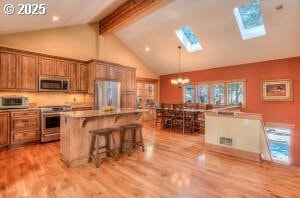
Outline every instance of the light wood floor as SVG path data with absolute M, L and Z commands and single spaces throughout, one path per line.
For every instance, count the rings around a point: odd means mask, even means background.
M 156 129 L 152 123 L 145 125 L 144 136 L 146 146 L 145 153 L 137 151 L 130 157 L 123 154 L 117 162 L 107 159 L 97 169 L 91 164 L 68 168 L 59 159 L 59 142 L 38 145 L 34 145 L 2 152 L 0 154 L 0 197 L 120 197 L 300 197 L 300 168 L 282 166 L 263 163 L 258 163 L 204 151 L 204 135 L 184 135 Z

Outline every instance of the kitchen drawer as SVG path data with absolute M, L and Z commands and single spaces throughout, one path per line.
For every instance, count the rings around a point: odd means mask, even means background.
M 17 111 L 11 112 L 11 116 L 12 118 L 15 117 L 39 117 L 39 112 L 36 110 L 29 110 L 27 111 Z
M 11 141 L 12 144 L 17 143 L 24 143 L 34 141 L 38 139 L 37 137 L 39 133 L 36 132 L 38 131 L 25 131 L 27 132 L 17 133 L 12 133 Z
M 37 117 L 25 117 L 21 118 L 12 118 L 11 121 L 11 130 L 13 131 L 18 130 L 35 129 L 39 127 L 39 118 Z

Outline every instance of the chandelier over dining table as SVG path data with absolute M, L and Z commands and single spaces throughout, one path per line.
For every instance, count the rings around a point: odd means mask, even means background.
M 178 63 L 179 68 L 178 77 L 177 79 L 173 79 L 171 80 L 171 84 L 178 86 L 178 88 L 182 88 L 184 85 L 189 83 L 191 81 L 187 78 L 182 78 L 181 67 L 181 46 L 178 46 L 179 54 L 179 65 Z

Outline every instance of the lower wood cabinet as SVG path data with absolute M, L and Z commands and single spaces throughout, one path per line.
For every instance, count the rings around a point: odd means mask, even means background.
M 11 139 L 10 143 L 13 145 L 18 144 L 30 142 L 37 141 L 40 139 L 40 115 L 39 110 L 27 110 L 23 111 L 15 111 L 11 112 L 10 126 L 11 130 Z
M 5 113 L 7 112 L 3 113 L 0 113 L 0 151 L 1 149 L 2 148 L 8 146 L 10 142 L 10 126 L 9 128 L 10 123 L 9 120 L 10 122 L 10 117 L 9 113 Z
M 126 93 L 122 93 L 121 98 L 121 108 L 136 108 L 136 93 L 134 92 L 128 92 Z
M 151 108 L 152 109 L 147 109 L 145 110 L 149 110 L 143 114 L 143 121 L 150 121 L 155 120 L 156 116 L 156 110 Z

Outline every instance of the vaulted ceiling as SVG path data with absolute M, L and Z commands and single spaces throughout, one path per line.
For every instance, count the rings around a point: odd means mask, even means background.
M 245 0 L 174 0 L 172 2 L 127 26 L 115 32 L 116 36 L 134 52 L 153 68 L 153 70 L 160 74 L 176 73 L 178 70 L 178 55 L 177 46 L 181 44 L 174 32 L 176 30 L 186 25 L 191 26 L 201 43 L 203 50 L 195 53 L 188 53 L 184 48 L 182 56 L 183 71 L 188 71 L 227 66 L 289 57 L 300 56 L 300 0 L 261 0 L 264 22 L 266 30 L 266 36 L 244 41 L 242 40 L 233 12 L 232 8 L 250 2 Z M 283 3 L 283 9 L 277 10 L 276 7 Z
M 37 0 L 0 0 L 0 19 L 1 23 L 0 28 L 0 34 L 4 34 L 20 32 L 52 28 L 59 27 L 76 25 L 89 23 L 99 21 L 103 18 L 127 0 L 45 0 L 41 1 Z M 25 4 L 46 4 L 46 15 L 37 17 L 33 15 L 18 15 L 16 11 L 16 13 L 12 15 L 6 15 L 3 11 L 4 6 L 7 4 L 13 4 L 17 11 L 18 4 Z M 57 17 L 60 19 L 56 21 L 51 20 L 53 16 Z

